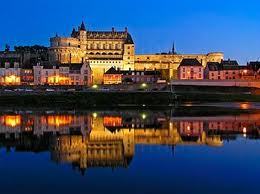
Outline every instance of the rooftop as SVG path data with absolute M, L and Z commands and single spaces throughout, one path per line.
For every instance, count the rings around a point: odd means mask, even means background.
M 202 65 L 198 60 L 194 58 L 195 59 L 189 59 L 185 58 L 187 59 L 183 59 L 180 64 L 180 66 L 202 66 Z

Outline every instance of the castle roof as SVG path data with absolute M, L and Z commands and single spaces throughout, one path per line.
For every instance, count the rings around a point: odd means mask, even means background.
M 134 44 L 132 37 L 128 32 L 127 35 L 127 36 L 125 40 L 125 44 Z
M 80 27 L 81 32 L 82 31 L 86 31 L 86 28 L 83 20 Z
M 134 42 L 131 36 L 128 32 L 127 28 L 126 27 L 125 31 L 115 31 L 115 30 L 113 27 L 111 31 L 87 31 L 85 25 L 83 21 L 81 25 L 81 27 L 80 25 L 78 32 L 74 27 L 71 34 L 71 37 L 76 38 L 79 36 L 79 31 L 86 31 L 87 33 L 87 38 L 90 39 L 112 39 L 121 40 L 125 41 L 126 44 L 134 44 Z
M 202 64 L 196 59 L 195 58 L 191 59 L 185 58 L 187 59 L 183 59 L 180 64 L 180 66 L 202 66 Z

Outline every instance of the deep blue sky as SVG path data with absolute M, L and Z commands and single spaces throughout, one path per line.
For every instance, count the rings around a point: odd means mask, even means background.
M 225 53 L 225 57 L 238 59 L 242 64 L 249 60 L 257 60 L 260 56 L 260 14 L 259 10 L 260 4 L 260 0 L 220 0 L 216 1 L 212 0 L 163 0 L 159 1 L 147 0 L 134 0 L 130 1 L 126 0 L 47 0 L 1 0 L 0 23 L 0 46 L 2 51 L 4 44 L 16 45 L 37 44 L 49 45 L 49 37 L 55 35 L 56 32 L 61 35 L 69 35 L 73 26 L 79 25 L 82 20 L 85 20 L 87 28 L 91 30 L 110 30 L 113 26 L 117 29 L 123 29 L 127 26 L 135 41 L 137 53 L 148 53 L 169 51 L 174 39 L 178 53 L 205 53 L 213 51 L 221 51 Z

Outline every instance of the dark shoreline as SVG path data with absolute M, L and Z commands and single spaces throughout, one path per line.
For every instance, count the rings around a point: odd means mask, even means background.
M 260 102 L 260 96 L 257 89 L 251 88 L 225 87 L 203 87 L 179 86 L 173 88 L 173 92 L 167 91 L 147 91 L 125 92 L 111 92 L 113 91 L 105 92 L 98 91 L 76 92 L 39 92 L 25 93 L 27 92 L 19 93 L 0 93 L 0 107 L 22 107 L 35 108 L 44 107 L 77 109 L 110 108 L 108 109 L 119 108 L 142 109 L 167 109 L 176 107 L 189 102 L 196 103 L 209 103 L 216 102 L 214 103 L 225 102 Z

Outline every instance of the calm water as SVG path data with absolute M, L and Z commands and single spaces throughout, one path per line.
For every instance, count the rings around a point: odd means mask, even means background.
M 244 112 L 230 110 L 230 108 L 221 111 L 216 108 L 199 108 L 193 109 L 188 106 L 177 110 L 149 111 L 133 111 L 129 110 L 111 111 L 88 111 L 84 112 L 70 111 L 17 111 L 5 110 L 0 113 L 0 193 L 78 193 L 111 193 L 115 194 L 130 193 L 224 193 L 259 193 L 260 167 L 260 110 L 256 109 Z

